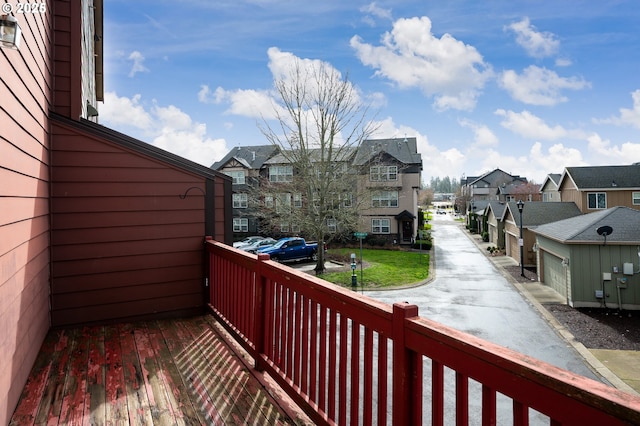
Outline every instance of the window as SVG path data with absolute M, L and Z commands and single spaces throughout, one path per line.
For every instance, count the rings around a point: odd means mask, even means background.
M 269 182 L 292 182 L 293 178 L 293 170 L 292 166 L 271 166 L 269 169 Z
M 588 209 L 606 209 L 606 193 L 588 193 L 587 195 Z
M 372 233 L 383 234 L 389 234 L 390 232 L 390 219 L 372 219 Z
M 353 194 L 351 193 L 344 193 L 341 198 L 343 206 L 346 207 L 352 207 L 353 199 Z
M 229 176 L 233 179 L 232 183 L 235 184 L 245 184 L 245 171 L 225 171 L 224 173 Z
M 398 207 L 398 191 L 377 191 L 372 196 L 372 207 Z
M 265 194 L 264 199 L 264 203 L 265 207 L 269 208 L 273 208 L 274 206 L 274 199 L 272 194 Z
M 397 166 L 370 166 L 370 181 L 397 181 Z
M 291 194 L 289 193 L 279 193 L 277 194 L 276 195 L 276 212 L 280 213 L 285 212 L 290 212 L 291 210 Z
M 327 228 L 329 233 L 336 233 L 337 231 L 337 223 L 336 219 L 330 218 L 332 219 L 327 219 L 326 224 L 327 222 Z
M 248 195 L 245 193 L 233 193 L 232 196 L 233 208 L 247 208 L 248 206 Z
M 236 232 L 248 232 L 248 219 L 246 218 L 233 218 L 233 231 Z
M 635 205 L 640 205 L 640 192 L 633 192 L 632 195 L 632 204 Z
M 289 222 L 287 221 L 282 221 L 280 224 L 280 232 L 286 233 L 289 232 Z
M 298 193 L 294 193 L 296 194 L 293 194 L 293 206 L 297 208 L 301 208 L 302 206 L 302 194 Z

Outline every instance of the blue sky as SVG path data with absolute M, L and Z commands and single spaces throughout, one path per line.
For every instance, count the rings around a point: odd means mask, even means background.
M 469 1 L 403 0 L 370 2 L 326 0 L 314 3 L 289 0 L 186 0 L 182 1 L 108 0 L 104 4 L 105 102 L 99 105 L 100 123 L 207 166 L 223 157 L 232 147 L 268 144 L 257 124 L 272 112 L 273 71 L 285 68 L 296 58 L 324 62 L 347 76 L 374 110 L 378 138 L 416 137 L 424 166 L 423 178 L 427 183 L 432 176 L 475 176 L 497 168 L 541 183 L 548 173 L 561 173 L 567 166 L 628 164 L 640 161 L 640 11 L 636 1 Z

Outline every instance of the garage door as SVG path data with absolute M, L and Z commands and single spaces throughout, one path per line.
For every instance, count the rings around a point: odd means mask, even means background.
M 544 279 L 544 284 L 550 287 L 563 296 L 567 298 L 566 289 L 566 279 L 565 270 L 562 264 L 562 259 L 547 252 L 543 251 Z

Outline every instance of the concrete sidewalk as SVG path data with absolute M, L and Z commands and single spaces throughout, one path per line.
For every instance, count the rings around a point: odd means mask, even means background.
M 483 242 L 480 235 L 465 232 L 487 256 L 503 274 L 530 302 L 569 344 L 573 346 L 595 371 L 616 388 L 640 396 L 640 351 L 613 350 L 587 349 L 582 343 L 578 342 L 568 329 L 558 322 L 555 318 L 543 305 L 555 303 L 566 304 L 566 299 L 554 290 L 537 281 L 529 283 L 519 283 L 508 273 L 504 271 L 504 267 L 518 265 L 518 261 L 506 255 L 496 256 L 491 256 L 487 250 L 491 244 Z

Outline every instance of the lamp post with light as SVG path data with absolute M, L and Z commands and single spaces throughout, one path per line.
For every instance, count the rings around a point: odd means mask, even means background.
M 524 273 L 523 256 L 524 243 L 523 236 L 523 224 L 522 215 L 524 204 L 523 200 L 519 200 L 516 204 L 519 212 L 519 220 L 520 218 L 519 228 L 520 240 L 519 238 L 520 259 L 520 263 L 521 277 L 525 277 Z

